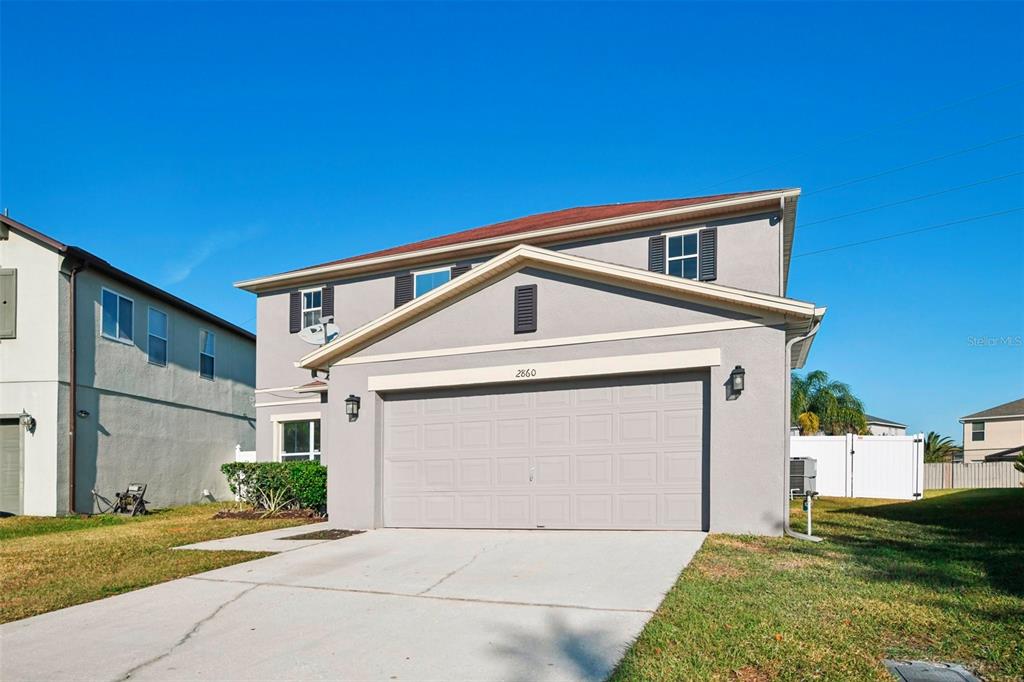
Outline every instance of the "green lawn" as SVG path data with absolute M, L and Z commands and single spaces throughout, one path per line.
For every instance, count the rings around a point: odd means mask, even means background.
M 891 680 L 880 663 L 881 658 L 909 658 L 961 662 L 990 680 L 1024 679 L 1024 489 L 935 491 L 919 502 L 895 503 L 877 500 L 823 499 L 814 504 L 814 530 L 827 540 L 818 544 L 786 538 L 711 535 L 616 670 L 613 680 L 766 679 Z M 794 502 L 793 526 L 801 530 L 806 518 Z
M 303 524 L 307 520 L 287 519 L 235 520 L 211 518 L 223 505 L 205 504 L 158 511 L 147 516 L 133 518 L 114 516 L 48 518 L 38 517 L 18 517 L 0 518 L 0 622 L 7 622 L 267 555 L 250 552 L 171 551 L 173 546 Z

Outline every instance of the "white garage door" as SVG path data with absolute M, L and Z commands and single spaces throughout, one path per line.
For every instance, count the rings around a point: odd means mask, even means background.
M 384 401 L 383 476 L 384 524 L 391 527 L 701 529 L 704 524 L 704 380 L 697 375 L 680 375 L 593 380 L 390 395 Z

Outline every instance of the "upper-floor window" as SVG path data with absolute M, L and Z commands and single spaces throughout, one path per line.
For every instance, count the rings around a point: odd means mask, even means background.
M 699 246 L 698 241 L 698 229 L 687 232 L 667 235 L 666 273 L 689 279 L 698 279 Z
M 318 288 L 312 290 L 308 290 L 301 292 L 302 298 L 302 325 L 304 329 L 314 325 L 319 324 L 322 312 L 322 289 Z
M 150 363 L 161 366 L 166 366 L 167 360 L 168 318 L 166 314 L 150 306 L 148 310 L 148 359 Z
M 985 441 L 985 422 L 972 422 L 972 441 Z
M 200 345 L 199 364 L 200 376 L 210 380 L 214 379 L 215 359 L 215 333 L 205 330 L 200 330 Z
M 445 284 L 451 280 L 451 267 L 445 267 L 436 269 L 414 272 L 414 293 L 415 297 L 421 296 L 436 288 Z
M 102 317 L 101 332 L 103 336 L 108 338 L 126 343 L 131 343 L 134 337 L 133 332 L 133 312 L 134 304 L 132 300 L 113 291 L 103 288 L 101 292 Z
M 279 457 L 281 461 L 308 460 L 320 461 L 320 419 L 291 421 L 282 422 L 280 426 L 281 430 L 281 450 Z

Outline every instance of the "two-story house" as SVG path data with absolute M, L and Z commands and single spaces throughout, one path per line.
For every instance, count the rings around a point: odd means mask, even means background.
M 257 454 L 262 458 L 318 457 L 328 465 L 328 509 L 333 524 L 353 528 L 383 527 L 696 529 L 779 534 L 786 523 L 789 371 L 802 366 L 825 308 L 785 297 L 799 190 L 774 190 L 695 198 L 583 207 L 530 216 L 236 284 L 257 294 Z M 320 346 L 307 345 L 320 336 L 301 331 L 329 316 L 337 327 L 337 337 Z
M 961 417 L 959 421 L 963 426 L 963 462 L 1011 460 L 1024 448 L 1024 398 L 1021 398 Z
M 135 277 L 87 251 L 60 242 L 8 217 L 0 217 L 0 512 L 33 515 L 100 512 L 104 503 L 94 499 L 93 489 L 108 500 L 133 481 L 149 485 L 146 497 L 156 506 L 170 506 L 229 496 L 220 464 L 234 460 L 236 443 L 247 449 L 255 443 L 253 396 L 255 368 L 255 337 L 251 333 Z

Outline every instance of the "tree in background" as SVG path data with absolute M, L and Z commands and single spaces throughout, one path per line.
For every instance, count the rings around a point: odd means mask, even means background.
M 1014 468 L 1019 472 L 1024 473 L 1024 449 L 1018 455 L 1014 463 Z M 1020 486 L 1024 486 L 1024 481 L 1022 481 Z
M 849 385 L 831 379 L 825 371 L 815 369 L 802 377 L 794 373 L 792 377 L 791 398 L 791 421 L 800 424 L 802 435 L 811 435 L 819 430 L 827 435 L 843 435 L 847 433 L 867 434 L 867 427 L 863 404 L 853 393 Z M 815 419 L 819 428 L 811 431 Z
M 944 437 L 933 431 L 929 431 L 925 439 L 924 446 L 924 461 L 928 463 L 945 462 L 952 462 L 955 454 L 961 449 L 955 445 L 950 437 Z

